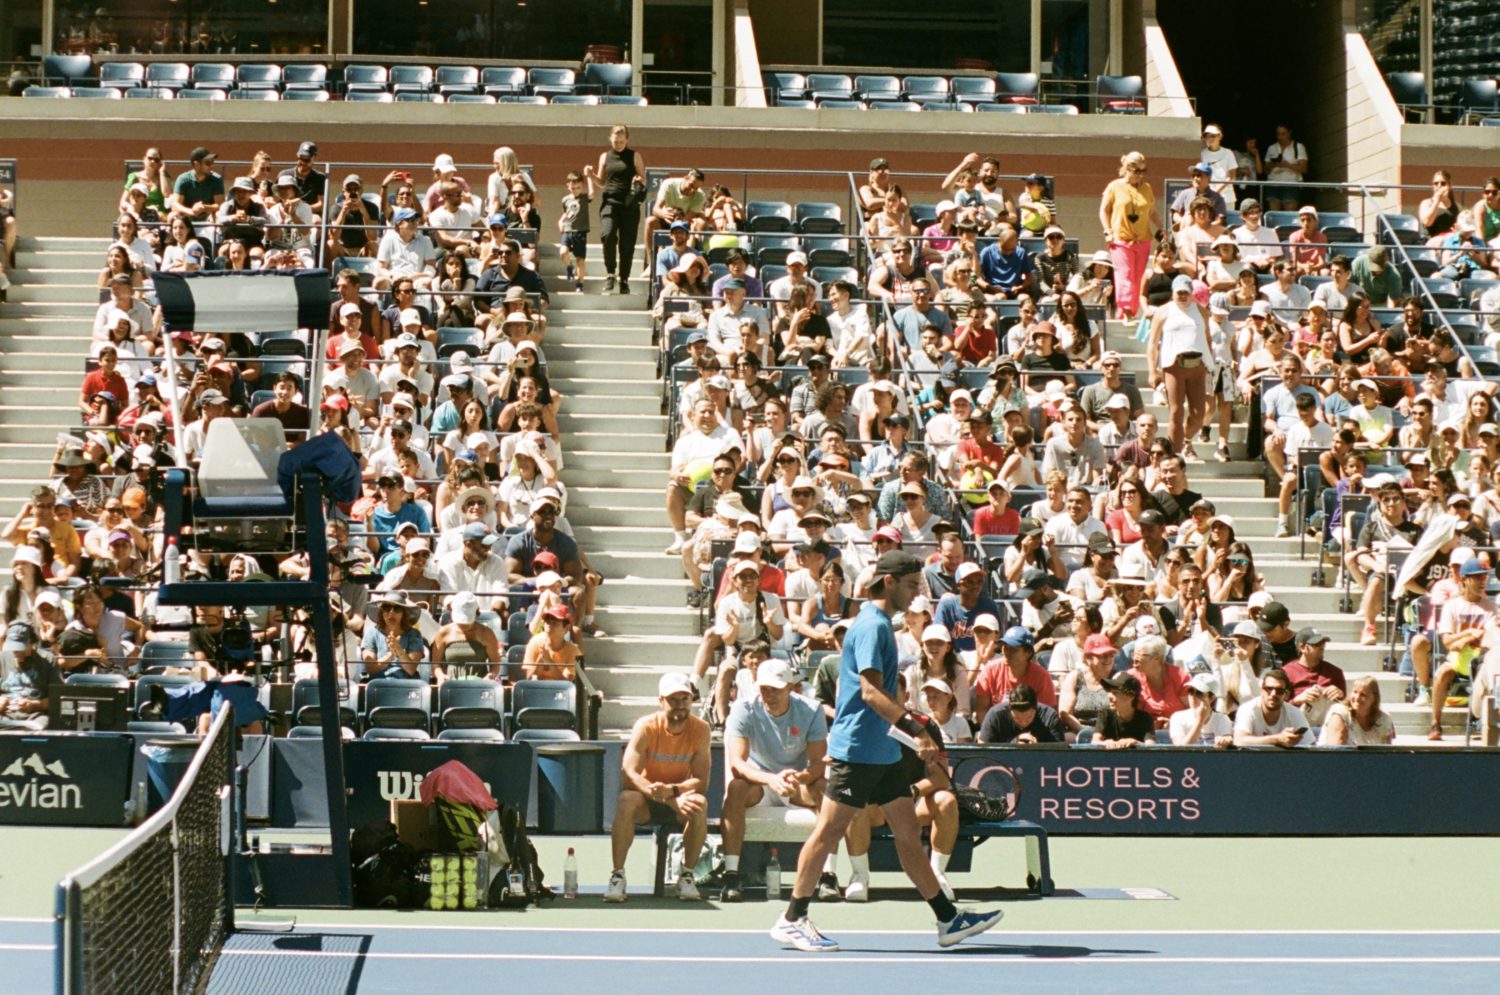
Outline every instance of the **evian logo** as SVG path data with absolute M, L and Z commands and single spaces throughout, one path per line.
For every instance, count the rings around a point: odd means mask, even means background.
M 418 798 L 420 785 L 425 778 L 424 774 L 401 770 L 393 771 L 377 771 L 381 799 L 386 801 L 399 800 L 414 800 Z M 490 785 L 486 781 L 484 787 L 493 793 Z
M 38 752 L 25 757 L 16 759 L 0 771 L 0 808 L 16 807 L 50 809 L 81 809 L 83 805 L 79 785 L 70 783 L 73 779 L 59 759 L 46 763 Z

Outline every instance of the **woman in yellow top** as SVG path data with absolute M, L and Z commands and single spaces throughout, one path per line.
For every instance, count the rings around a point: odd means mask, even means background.
M 1100 204 L 1099 219 L 1111 256 L 1115 286 L 1114 297 L 1118 318 L 1125 320 L 1135 319 L 1138 309 L 1141 280 L 1150 257 L 1150 248 L 1160 226 L 1152 190 L 1144 178 L 1147 170 L 1145 155 L 1133 150 L 1121 157 L 1120 176 L 1105 188 Z
M 531 638 L 526 647 L 523 665 L 524 678 L 530 680 L 573 680 L 579 653 L 578 645 L 567 640 L 572 621 L 571 610 L 564 604 L 554 604 L 542 613 L 546 631 Z

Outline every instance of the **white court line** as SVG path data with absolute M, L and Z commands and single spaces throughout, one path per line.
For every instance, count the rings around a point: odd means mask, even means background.
M 0 952 L 52 952 L 56 950 L 55 946 L 51 944 L 0 944 Z
M 224 949 L 219 956 L 324 958 L 431 961 L 533 961 L 548 962 L 661 963 L 786 965 L 871 963 L 876 964 L 911 963 L 979 966 L 983 963 L 967 956 L 944 957 L 938 949 L 927 955 L 877 956 L 832 954 L 812 957 L 653 955 L 599 955 L 564 952 L 553 954 L 493 953 L 387 952 L 271 950 L 248 950 Z M 1073 966 L 1101 964 L 1118 965 L 1198 964 L 1211 965 L 1411 965 L 1500 964 L 1500 956 L 1469 956 L 1289 957 L 1137 956 L 1095 956 L 1063 957 L 1054 955 L 1029 957 L 1022 955 L 1005 961 Z

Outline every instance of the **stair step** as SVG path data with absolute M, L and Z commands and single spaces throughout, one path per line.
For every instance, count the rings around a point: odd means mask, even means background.
M 601 469 L 579 468 L 572 463 L 573 456 L 570 452 L 568 466 L 562 473 L 563 480 L 574 493 L 579 487 L 622 488 L 654 488 L 659 499 L 665 485 L 667 462 L 664 456 L 660 469 L 639 469 L 607 468 Z
M 47 284 L 30 283 L 28 284 L 16 283 L 8 290 L 8 303 L 53 303 L 76 304 L 88 303 L 97 310 L 99 289 L 92 282 L 84 283 L 77 280 L 71 280 L 65 283 Z
M 578 433 L 572 437 L 578 445 L 586 447 L 590 451 L 644 454 L 654 448 L 654 438 L 665 438 L 660 431 L 655 437 L 616 432 L 612 433 L 590 431 Z M 572 460 L 571 453 L 568 458 L 571 464 Z
M 659 397 L 655 395 L 602 394 L 590 392 L 567 394 L 564 409 L 565 415 L 619 415 L 623 416 L 656 415 L 660 413 Z M 4 364 L 0 358 L 0 369 Z M 564 384 L 559 383 L 560 390 Z
M 618 433 L 624 431 L 641 441 L 651 438 L 665 439 L 668 418 L 655 412 L 641 414 L 611 413 L 571 413 L 566 408 L 558 417 L 559 427 L 564 434 L 565 439 L 587 439 L 599 433 Z

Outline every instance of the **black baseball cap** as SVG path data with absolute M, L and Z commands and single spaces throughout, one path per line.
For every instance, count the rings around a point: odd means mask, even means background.
M 922 561 L 915 556 L 902 550 L 889 550 L 877 559 L 875 577 L 889 576 L 898 577 L 920 572 L 923 568 Z
M 1122 691 L 1137 696 L 1141 693 L 1141 685 L 1137 678 L 1127 672 L 1120 671 L 1105 679 L 1102 683 L 1109 689 Z
M 1278 601 L 1273 601 L 1266 604 L 1262 611 L 1262 617 L 1257 621 L 1262 632 L 1269 632 L 1278 627 L 1290 623 L 1290 613 L 1285 605 Z

